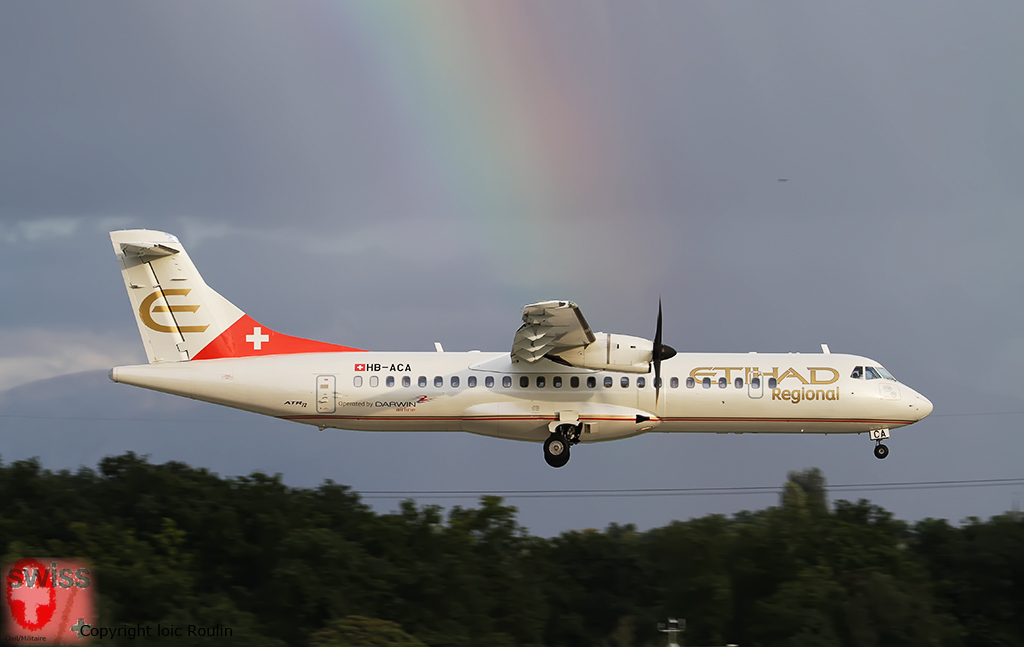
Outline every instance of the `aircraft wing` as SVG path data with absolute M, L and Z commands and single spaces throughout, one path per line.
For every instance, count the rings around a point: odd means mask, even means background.
M 577 305 L 570 301 L 544 301 L 525 306 L 523 313 L 523 324 L 516 332 L 511 353 L 513 361 L 535 362 L 549 353 L 559 353 L 571 348 L 587 346 L 597 339 Z

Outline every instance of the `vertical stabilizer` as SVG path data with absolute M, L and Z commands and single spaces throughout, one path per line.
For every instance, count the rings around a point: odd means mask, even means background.
M 167 233 L 147 230 L 112 231 L 110 235 L 150 363 L 245 357 L 297 353 L 354 351 L 358 349 L 284 335 L 259 324 L 206 284 L 176 237 Z
M 150 363 L 173 361 L 188 361 L 245 314 L 215 291 L 207 286 L 177 238 L 167 233 L 147 230 L 127 230 L 110 233 L 139 329 Z

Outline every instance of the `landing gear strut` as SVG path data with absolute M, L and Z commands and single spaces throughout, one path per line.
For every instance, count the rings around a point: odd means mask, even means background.
M 880 441 L 890 438 L 888 429 L 878 429 L 868 432 L 871 439 L 876 441 L 876 445 L 874 449 L 874 454 L 876 458 L 883 459 L 887 457 L 889 453 L 889 448 Z
M 562 424 L 558 426 L 544 442 L 544 458 L 549 466 L 557 468 L 564 466 L 570 458 L 570 445 L 578 444 L 583 425 Z

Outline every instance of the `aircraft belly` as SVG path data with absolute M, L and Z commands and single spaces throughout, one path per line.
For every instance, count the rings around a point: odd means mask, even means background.
M 462 417 L 462 430 L 482 435 L 518 440 L 542 442 L 550 435 L 552 424 L 568 420 L 583 426 L 580 442 L 586 443 L 627 438 L 657 428 L 661 421 L 636 408 L 614 404 L 546 401 L 548 402 L 526 401 L 495 402 L 471 406 L 464 411 Z

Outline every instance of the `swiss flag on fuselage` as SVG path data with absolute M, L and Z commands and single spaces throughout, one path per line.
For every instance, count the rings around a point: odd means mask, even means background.
M 276 332 L 260 324 L 247 315 L 243 315 L 224 332 L 208 344 L 191 359 L 196 360 L 319 352 L 362 352 L 358 349 L 286 335 Z

